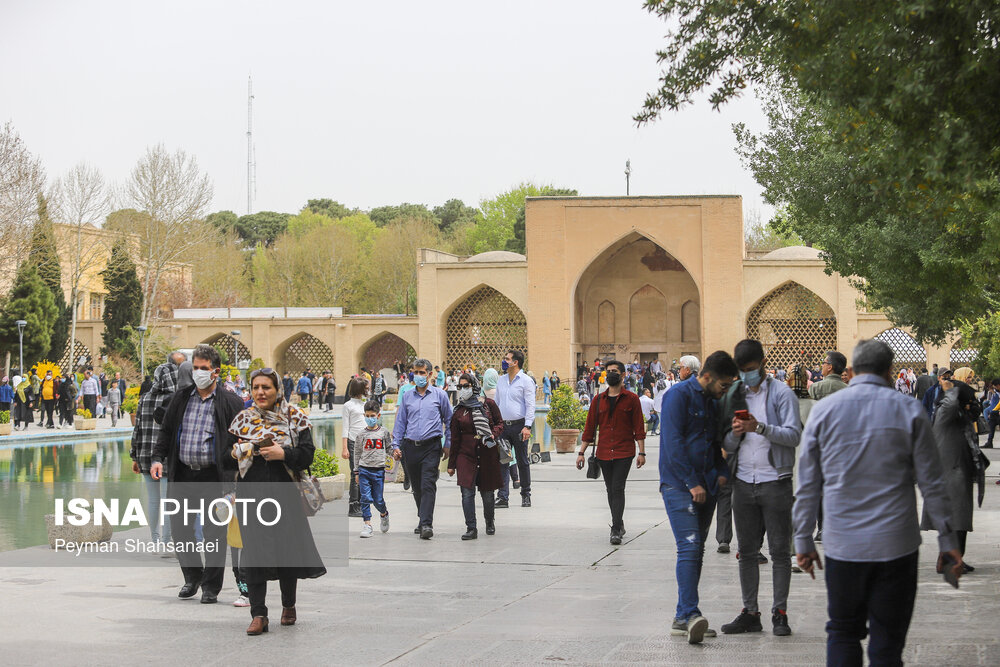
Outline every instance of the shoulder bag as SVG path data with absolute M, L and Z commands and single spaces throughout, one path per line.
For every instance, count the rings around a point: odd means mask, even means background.
M 299 492 L 303 510 L 306 517 L 314 516 L 319 511 L 326 500 L 323 494 L 317 477 L 312 474 L 308 467 L 305 471 L 294 471 L 285 464 L 286 470 L 297 487 Z M 291 426 L 290 409 L 289 405 L 289 433 L 293 447 L 297 447 L 298 440 L 297 435 Z

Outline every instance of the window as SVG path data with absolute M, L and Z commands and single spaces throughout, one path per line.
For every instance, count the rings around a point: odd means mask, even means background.
M 95 320 L 101 319 L 103 314 L 103 303 L 104 295 L 99 293 L 90 293 L 90 319 Z

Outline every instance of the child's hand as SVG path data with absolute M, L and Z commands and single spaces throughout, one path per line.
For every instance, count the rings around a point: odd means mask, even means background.
M 455 472 L 455 469 L 449 468 L 447 471 L 449 476 L 454 476 Z

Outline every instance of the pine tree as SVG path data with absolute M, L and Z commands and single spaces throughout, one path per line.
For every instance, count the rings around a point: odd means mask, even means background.
M 48 351 L 41 355 L 52 361 L 58 363 L 65 353 L 69 335 L 69 325 L 72 314 L 66 302 L 62 284 L 62 270 L 56 246 L 54 228 L 48 213 L 48 204 L 44 195 L 38 195 L 38 219 L 33 229 L 29 252 L 29 262 L 35 266 L 42 281 L 51 290 L 58 315 L 51 332 L 51 342 Z
M 27 322 L 24 332 L 24 356 L 25 366 L 29 368 L 48 354 L 51 344 L 51 332 L 58 315 L 57 309 L 51 292 L 40 276 L 37 268 L 30 261 L 22 263 L 16 275 L 12 289 L 0 315 L 0 348 L 10 351 L 12 359 L 17 359 L 19 351 L 19 339 L 16 321 L 22 319 Z
M 119 238 L 114 245 L 106 268 L 100 272 L 107 292 L 103 317 L 105 328 L 103 335 L 104 349 L 107 353 L 116 352 L 137 361 L 138 352 L 130 336 L 130 331 L 139 325 L 142 311 L 142 287 L 138 278 L 136 266 L 129 253 L 129 246 L 124 238 Z

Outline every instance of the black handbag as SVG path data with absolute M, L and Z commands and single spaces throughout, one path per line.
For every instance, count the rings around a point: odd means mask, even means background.
M 504 437 L 500 437 L 496 441 L 500 464 L 509 464 L 513 459 L 512 450 L 512 446 L 509 440 Z
M 594 452 L 587 458 L 587 466 L 586 477 L 592 479 L 598 479 L 601 474 L 601 469 L 596 454 L 596 442 L 594 448 Z

